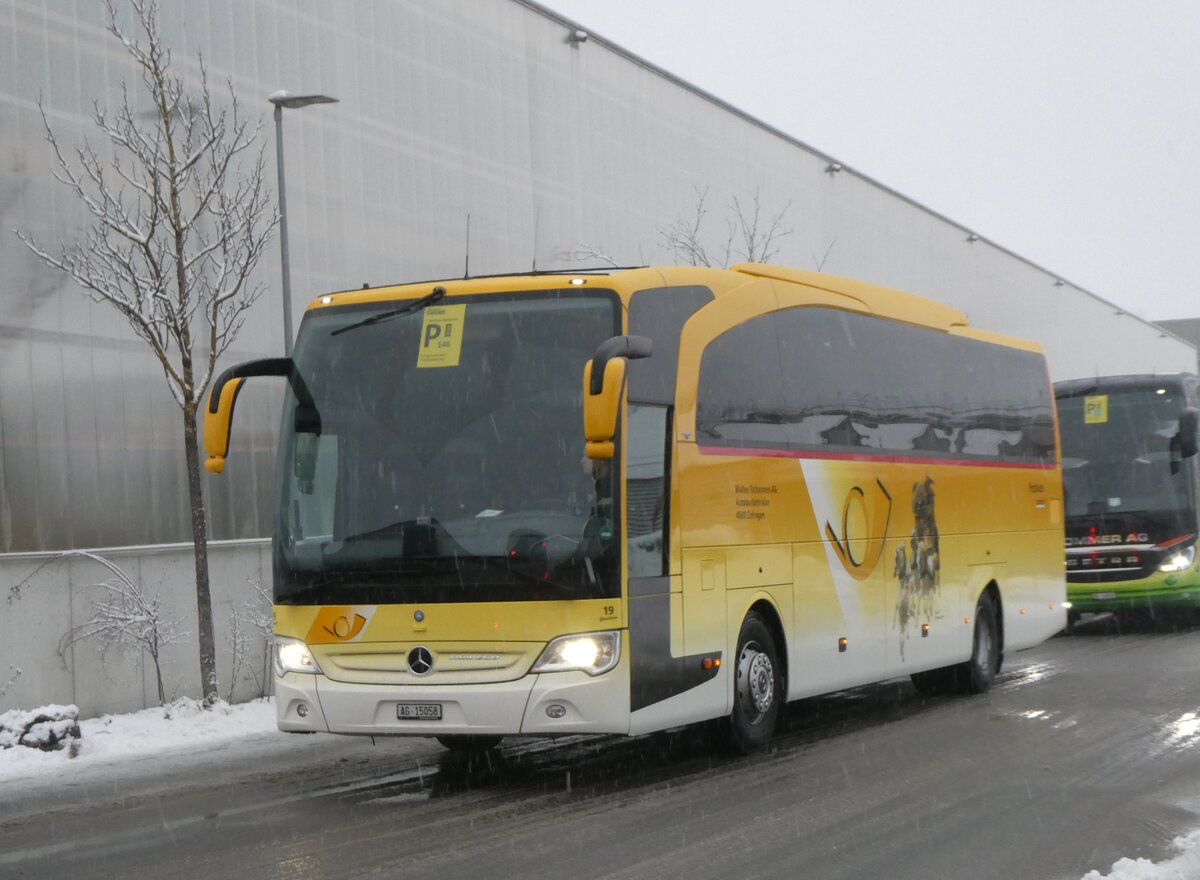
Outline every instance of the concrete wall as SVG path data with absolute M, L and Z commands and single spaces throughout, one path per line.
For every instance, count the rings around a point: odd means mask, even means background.
M 0 711 L 56 703 L 77 705 L 85 718 L 104 713 L 134 711 L 158 704 L 156 678 L 149 658 L 140 652 L 115 645 L 103 653 L 96 638 L 75 643 L 60 656 L 59 647 L 66 632 L 88 620 L 102 594 L 95 584 L 114 579 L 110 572 L 92 559 L 40 553 L 0 555 L 0 692 L 11 679 L 12 683 L 0 697 Z M 259 632 L 245 627 L 244 662 L 235 680 L 232 674 L 233 652 L 230 642 L 235 614 L 243 621 L 251 610 L 269 614 L 270 608 L 253 587 L 257 583 L 269 588 L 271 568 L 269 541 L 229 541 L 212 543 L 209 554 L 221 697 L 239 702 L 259 696 L 271 680 L 264 665 L 266 643 Z M 200 696 L 192 545 L 161 545 L 141 548 L 111 548 L 92 551 L 119 566 L 134 581 L 141 584 L 149 598 L 158 598 L 164 619 L 179 618 L 178 629 L 187 636 L 162 651 L 161 661 L 167 698 Z

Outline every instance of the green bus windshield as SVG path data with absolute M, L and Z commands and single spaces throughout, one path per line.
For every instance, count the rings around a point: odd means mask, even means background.
M 1194 530 L 1195 514 L 1193 460 L 1180 460 L 1176 443 L 1180 414 L 1185 405 L 1182 387 L 1166 382 L 1134 386 L 1090 387 L 1075 395 L 1058 399 L 1068 536 L 1082 529 L 1096 527 L 1102 532 L 1147 534 L 1149 543 L 1157 543 Z

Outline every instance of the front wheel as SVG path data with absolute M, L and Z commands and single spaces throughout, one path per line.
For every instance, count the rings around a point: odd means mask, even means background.
M 774 638 L 768 626 L 758 614 L 752 612 L 744 619 L 739 635 L 735 663 L 735 683 L 734 704 L 731 716 L 731 733 L 734 747 L 744 755 L 766 750 L 778 718 L 781 704 L 785 698 L 784 682 Z

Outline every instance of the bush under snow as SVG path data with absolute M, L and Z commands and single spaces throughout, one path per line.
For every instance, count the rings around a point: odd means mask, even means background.
M 50 705 L 31 710 L 13 710 L 0 714 L 0 750 L 22 746 L 48 751 L 67 749 L 71 757 L 77 755 L 81 738 L 81 732 L 78 720 L 78 708 L 73 705 Z

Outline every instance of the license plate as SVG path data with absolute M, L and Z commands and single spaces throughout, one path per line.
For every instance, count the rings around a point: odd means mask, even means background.
M 399 720 L 442 720 L 442 705 L 434 703 L 402 703 L 397 705 L 397 716 Z
M 1092 594 L 1092 598 L 1096 600 L 1106 600 L 1115 599 L 1117 595 L 1115 592 L 1099 592 Z

